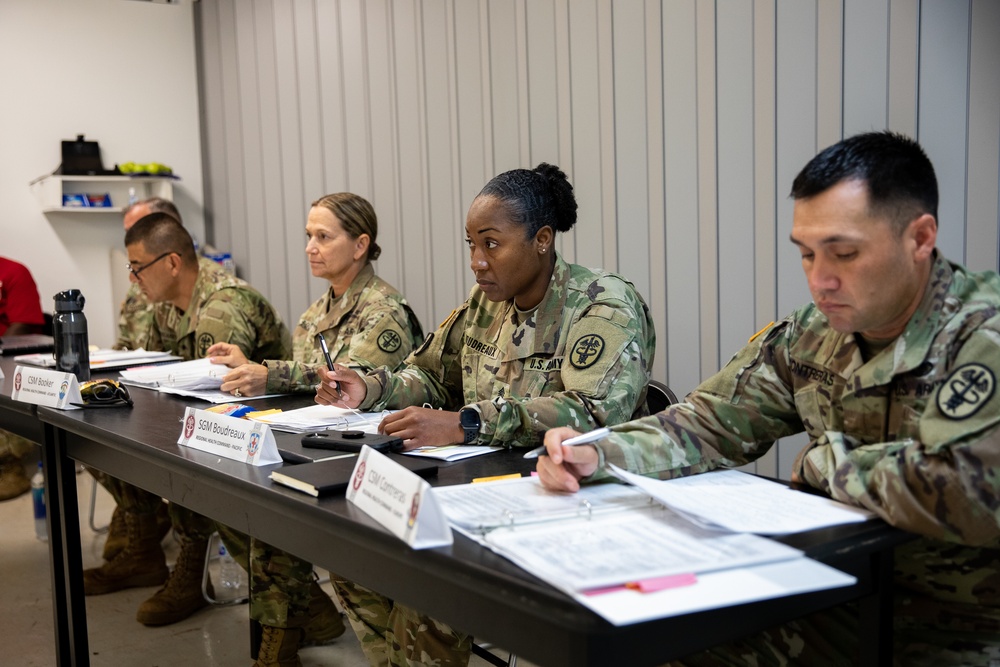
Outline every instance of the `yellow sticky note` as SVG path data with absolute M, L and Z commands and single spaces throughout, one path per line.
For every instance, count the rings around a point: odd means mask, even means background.
M 471 483 L 487 482 L 503 480 L 510 479 L 519 479 L 522 475 L 519 473 L 513 473 L 509 474 L 478 478 L 474 478 Z

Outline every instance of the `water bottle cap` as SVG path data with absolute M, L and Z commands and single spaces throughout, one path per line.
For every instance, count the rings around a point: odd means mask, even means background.
M 85 298 L 78 289 L 71 289 L 54 295 L 56 312 L 81 312 L 84 306 Z

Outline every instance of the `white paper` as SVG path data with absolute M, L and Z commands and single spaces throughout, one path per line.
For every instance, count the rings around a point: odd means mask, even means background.
M 803 557 L 799 550 L 757 535 L 704 530 L 663 507 L 599 515 L 591 520 L 582 519 L 497 529 L 484 536 L 485 543 L 523 568 L 559 588 L 570 593 L 668 575 L 699 573 Z
M 174 361 L 180 361 L 181 357 L 165 352 L 151 352 L 140 349 L 127 351 L 102 349 L 89 352 L 90 367 L 92 371 L 102 371 L 141 366 L 141 365 Z M 17 362 L 45 368 L 55 368 L 56 362 L 52 352 L 20 355 L 13 357 Z
M 216 390 L 221 386 L 223 377 L 231 371 L 226 365 L 212 363 L 209 358 L 195 360 L 160 366 L 149 366 L 127 369 L 121 372 L 122 381 L 140 386 L 155 388 L 164 388 L 195 390 Z
M 293 433 L 304 433 L 332 429 L 344 429 L 359 430 L 369 433 L 376 433 L 379 424 L 384 416 L 392 412 L 386 411 L 374 413 L 317 404 L 303 408 L 264 415 L 251 419 L 269 424 L 273 429 Z
M 443 512 L 437 503 L 432 488 L 423 478 L 366 445 L 362 449 L 346 493 L 346 498 L 388 530 L 415 549 L 452 545 L 453 537 Z
M 644 491 L 672 509 L 698 521 L 734 531 L 770 535 L 795 533 L 833 525 L 865 521 L 874 517 L 871 512 L 823 497 L 794 490 L 782 484 L 735 470 L 720 470 L 669 480 L 659 480 L 633 474 L 611 465 L 612 474 Z
M 476 532 L 484 532 L 504 525 L 529 523 L 577 517 L 586 517 L 601 513 L 650 506 L 652 501 L 647 494 L 631 486 L 615 483 L 586 485 L 577 493 L 561 493 L 545 489 L 536 476 L 494 482 L 435 487 L 435 493 L 442 508 L 451 523 L 465 530 Z
M 502 450 L 502 447 L 491 447 L 479 445 L 447 445 L 443 446 L 428 447 L 402 452 L 406 455 L 411 456 L 437 459 L 451 462 L 483 455 Z
M 632 590 L 623 590 L 592 596 L 576 593 L 573 598 L 617 626 L 785 596 L 851 585 L 856 582 L 856 578 L 806 557 L 774 563 L 712 572 L 698 575 L 696 584 L 649 593 L 642 593 Z

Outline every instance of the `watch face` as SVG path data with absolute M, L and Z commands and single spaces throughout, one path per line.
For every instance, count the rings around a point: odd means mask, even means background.
M 469 408 L 463 408 L 460 412 L 460 422 L 463 428 L 474 428 L 478 430 L 481 422 L 479 414 L 476 410 Z

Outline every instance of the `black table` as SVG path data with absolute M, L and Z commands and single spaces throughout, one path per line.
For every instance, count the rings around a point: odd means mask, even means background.
M 858 578 L 855 586 L 804 594 L 617 627 L 535 577 L 459 534 L 451 547 L 413 551 L 341 497 L 317 499 L 271 483 L 266 476 L 275 466 L 255 467 L 176 445 L 186 401 L 156 392 L 135 389 L 135 409 L 61 411 L 37 408 L 49 477 L 48 494 L 58 661 L 62 665 L 85 665 L 89 662 L 74 461 L 86 463 L 307 559 L 463 629 L 541 665 L 653 665 L 849 600 L 860 600 L 865 664 L 883 664 L 891 649 L 891 589 L 893 548 L 910 537 L 878 520 L 788 536 L 783 541 Z M 528 470 L 533 466 L 517 452 L 502 452 L 442 466 L 432 485 L 463 483 L 475 477 Z M 254 405 L 289 409 L 311 404 L 311 396 L 258 400 Z M 0 419 L 33 411 L 9 401 L 9 386 L 0 398 Z M 13 369 L 3 360 L 9 378 Z

